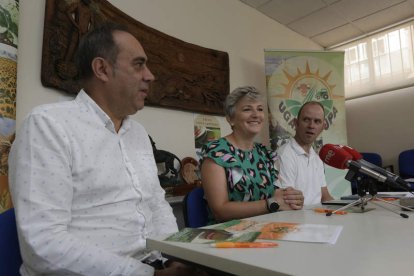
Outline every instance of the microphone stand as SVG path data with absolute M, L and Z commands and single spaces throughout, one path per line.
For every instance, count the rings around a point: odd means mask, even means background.
M 354 206 L 360 206 L 362 212 L 365 212 L 365 207 L 369 201 L 373 204 L 377 206 L 385 209 L 389 211 L 397 214 L 404 218 L 410 218 L 407 214 L 396 211 L 383 205 L 377 203 L 372 200 L 377 200 L 390 205 L 396 206 L 409 211 L 414 211 L 414 209 L 407 207 L 391 202 L 385 200 L 377 196 L 376 181 L 372 178 L 364 178 L 358 173 L 359 167 L 354 165 L 351 162 L 349 165 L 349 170 L 345 178 L 347 180 L 351 182 L 356 181 L 357 186 L 357 190 L 359 198 L 356 200 L 342 207 L 331 212 L 326 213 L 326 216 L 330 216 L 335 213 L 339 211 L 345 210 Z

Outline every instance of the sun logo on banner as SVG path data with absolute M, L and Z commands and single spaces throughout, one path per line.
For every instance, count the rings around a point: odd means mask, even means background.
M 280 96 L 286 99 L 281 101 L 279 107 L 279 111 L 285 115 L 284 118 L 290 118 L 292 121 L 287 123 L 294 129 L 293 118 L 297 117 L 300 107 L 306 102 L 313 101 L 317 101 L 321 103 L 325 110 L 326 130 L 330 126 L 335 118 L 338 111 L 334 105 L 333 99 L 340 98 L 340 96 L 335 96 L 332 92 L 336 85 L 328 83 L 332 70 L 323 75 L 321 75 L 318 69 L 314 72 L 311 72 L 308 62 L 303 73 L 298 67 L 295 74 L 291 74 L 283 69 L 283 73 L 286 78 L 287 82 L 281 85 L 284 87 L 284 94 Z

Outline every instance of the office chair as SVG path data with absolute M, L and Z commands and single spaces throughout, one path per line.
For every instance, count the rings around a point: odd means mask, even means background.
M 20 253 L 16 224 L 15 217 L 14 209 L 12 208 L 0 214 L 0 275 L 6 275 L 11 276 L 20 275 L 19 270 L 22 263 L 22 259 Z
M 414 177 L 414 149 L 409 149 L 411 150 L 406 150 L 401 152 L 398 159 L 399 163 L 399 169 L 400 177 L 404 179 L 413 179 Z M 414 187 L 414 181 L 409 181 L 412 190 Z
M 363 157 L 363 159 L 379 167 L 382 167 L 382 163 L 383 163 L 381 155 L 377 154 L 379 153 L 367 152 L 362 152 L 361 154 Z
M 366 161 L 371 163 L 379 167 L 382 167 L 382 157 L 378 153 L 368 152 L 361 152 L 362 158 Z M 352 180 L 351 185 L 352 194 L 357 194 L 357 182 Z M 387 188 L 380 188 L 380 190 L 387 190 Z M 360 176 L 363 178 L 366 177 L 361 174 Z
M 192 190 L 184 197 L 183 204 L 183 213 L 185 225 L 187 227 L 195 228 L 200 227 L 207 225 L 208 221 L 208 216 L 207 203 L 204 197 L 204 193 L 203 188 L 197 187 Z

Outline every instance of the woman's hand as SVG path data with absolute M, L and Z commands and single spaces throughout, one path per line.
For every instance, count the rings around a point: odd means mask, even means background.
M 287 209 L 299 210 L 303 208 L 304 198 L 303 193 L 299 190 L 297 190 L 291 187 L 286 187 L 288 188 L 280 189 L 276 190 L 276 200 L 281 203 L 282 210 L 285 209 L 283 205 L 287 206 L 286 210 Z

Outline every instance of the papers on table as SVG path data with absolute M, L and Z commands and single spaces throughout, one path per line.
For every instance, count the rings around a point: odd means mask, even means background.
M 235 220 L 217 225 L 214 229 L 221 229 L 233 233 L 260 232 L 260 234 L 256 239 L 273 240 L 279 240 L 303 242 L 324 243 L 335 244 L 344 226 L 338 225 L 310 224 L 283 222 L 273 222 L 269 221 L 265 222 L 259 222 L 248 219 L 242 220 Z
M 335 244 L 342 230 L 343 226 L 338 225 L 310 224 L 283 222 L 274 222 L 270 221 L 264 222 L 260 222 L 248 219 L 242 220 L 234 220 L 213 226 L 213 228 L 203 229 L 185 228 L 165 239 L 167 241 L 198 243 L 210 243 L 222 241 L 245 242 L 251 242 L 257 239 L 262 240 L 280 240 L 301 242 L 324 243 Z
M 178 232 L 173 234 L 165 239 L 167 241 L 185 242 L 194 243 L 211 243 L 227 241 L 232 242 L 251 242 L 255 240 L 259 236 L 260 232 L 254 232 L 232 233 L 225 230 L 217 229 L 212 229 L 190 228 L 184 228 Z

